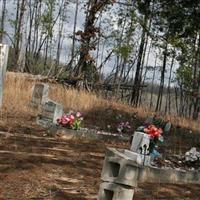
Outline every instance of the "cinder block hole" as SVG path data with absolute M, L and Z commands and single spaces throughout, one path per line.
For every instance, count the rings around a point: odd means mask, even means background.
M 109 162 L 109 172 L 110 176 L 115 177 L 117 177 L 119 175 L 120 165 L 120 164 L 113 162 Z
M 114 192 L 113 191 L 104 189 L 105 199 L 103 200 L 112 200 L 114 195 Z

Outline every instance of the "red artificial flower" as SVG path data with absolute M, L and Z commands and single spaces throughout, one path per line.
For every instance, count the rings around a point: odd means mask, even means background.
M 149 134 L 152 139 L 154 138 L 158 138 L 160 135 L 161 137 L 161 135 L 163 132 L 164 131 L 160 128 L 158 128 L 154 125 L 149 125 L 148 127 L 144 129 L 144 132 L 148 134 Z

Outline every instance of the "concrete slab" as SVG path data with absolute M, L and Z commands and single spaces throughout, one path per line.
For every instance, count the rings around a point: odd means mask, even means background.
M 200 184 L 200 171 L 184 171 L 172 169 L 165 169 L 150 167 L 143 167 L 139 169 L 139 171 L 138 182 L 143 183 L 160 183 L 179 184 L 190 184 L 188 183 L 196 184 L 196 183 Z

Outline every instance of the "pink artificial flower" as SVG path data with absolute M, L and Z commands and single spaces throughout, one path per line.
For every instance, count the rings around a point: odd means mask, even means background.
M 77 118 L 80 118 L 82 116 L 80 112 L 77 112 L 76 115 Z
M 70 115 L 70 120 L 74 120 L 75 119 L 74 115 Z
M 69 123 L 70 121 L 70 119 L 71 118 L 67 117 L 63 119 L 63 124 L 65 124 L 65 125 Z
M 73 125 L 73 124 L 75 120 L 75 119 L 74 115 L 70 115 L 70 116 L 69 120 L 70 118 L 69 124 L 72 125 Z

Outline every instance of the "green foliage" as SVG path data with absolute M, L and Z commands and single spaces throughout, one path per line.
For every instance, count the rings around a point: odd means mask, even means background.
M 130 56 L 129 55 L 131 52 L 132 47 L 129 45 L 122 45 L 124 46 L 120 46 L 115 49 L 115 52 L 122 57 L 126 59 Z
M 44 1 L 46 8 L 42 16 L 41 17 L 42 30 L 43 34 L 47 34 L 49 37 L 53 37 L 53 26 L 54 18 L 53 14 L 55 10 L 56 2 L 57 1 L 51 0 L 46 0 Z
M 193 72 L 193 68 L 189 66 L 183 66 L 179 68 L 178 68 L 176 73 L 177 75 L 177 80 L 180 86 L 181 85 L 184 89 L 188 90 L 192 89 Z
M 76 119 L 74 122 L 73 126 L 72 124 L 72 129 L 75 130 L 80 130 L 82 121 L 81 119 Z

